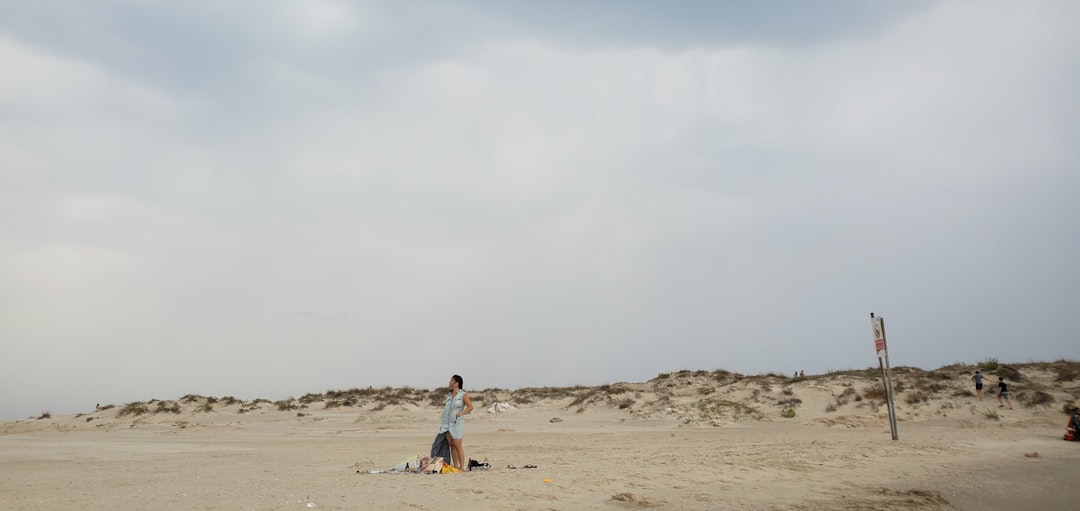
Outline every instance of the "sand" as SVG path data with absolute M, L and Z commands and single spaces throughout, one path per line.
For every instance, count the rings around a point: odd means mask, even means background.
M 535 398 L 492 413 L 479 406 L 467 420 L 466 456 L 491 463 L 490 469 L 457 474 L 369 474 L 369 470 L 388 468 L 414 454 L 427 455 L 436 430 L 440 408 L 426 401 L 385 405 L 386 394 L 374 394 L 368 403 L 327 408 L 325 401 L 313 401 L 298 410 L 280 410 L 270 402 L 207 406 L 204 397 L 190 397 L 175 411 L 119 416 L 123 406 L 76 415 L 0 423 L 0 509 L 227 509 L 606 510 L 629 509 L 715 510 L 734 509 L 926 509 L 997 510 L 1074 508 L 1080 497 L 1080 442 L 1064 442 L 1063 401 L 1076 397 L 1073 383 L 1040 384 L 1056 401 L 1041 406 L 998 409 L 996 400 L 979 401 L 962 393 L 969 385 L 958 372 L 925 399 L 910 405 L 900 392 L 897 401 L 899 441 L 891 438 L 886 406 L 868 405 L 870 398 L 836 405 L 848 387 L 862 391 L 873 386 L 873 376 L 836 374 L 789 381 L 777 376 L 725 380 L 692 372 L 614 388 L 576 389 L 576 396 Z M 499 402 L 500 392 L 487 391 L 486 407 Z M 787 407 L 797 412 L 793 418 L 782 415 Z

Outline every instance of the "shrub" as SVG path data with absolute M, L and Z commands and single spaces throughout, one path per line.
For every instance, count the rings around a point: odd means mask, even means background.
M 931 379 L 942 380 L 953 380 L 954 376 L 951 373 L 942 371 L 929 371 L 926 376 Z
M 863 390 L 863 394 L 866 398 L 882 400 L 883 401 L 887 399 L 887 394 L 883 384 L 877 384 L 871 387 L 868 387 Z
M 299 409 L 299 404 L 291 399 L 282 400 L 275 403 L 278 411 L 288 411 L 295 410 Z
M 861 401 L 862 397 L 858 395 L 854 388 L 848 387 L 837 397 L 835 402 L 836 406 L 841 406 L 846 405 L 853 396 L 856 401 Z
M 631 407 L 635 403 L 634 399 L 628 397 L 618 401 L 617 404 L 619 409 L 625 409 Z
M 989 371 L 994 371 L 998 369 L 999 363 L 997 359 L 991 357 L 977 363 L 977 367 L 982 371 L 986 372 Z
M 1065 365 L 1054 367 L 1057 374 L 1056 381 L 1059 382 L 1071 382 L 1080 379 L 1080 363 L 1070 362 L 1066 362 Z
M 596 390 L 586 391 L 578 392 L 576 396 L 567 407 L 579 406 L 579 412 L 583 411 L 583 406 L 589 402 L 600 398 L 600 392 Z
M 618 385 L 620 384 L 610 385 L 606 384 L 599 387 L 599 392 L 604 393 L 611 395 L 618 395 L 630 391 L 629 387 L 625 385 Z
M 740 375 L 725 370 L 719 369 L 712 372 L 710 376 L 714 381 L 720 382 L 724 382 L 729 380 L 738 379 Z
M 785 418 L 792 418 L 796 416 L 796 411 L 792 408 L 786 408 L 781 412 L 781 416 Z
M 983 413 L 984 417 L 985 417 L 990 420 L 1000 420 L 1000 418 L 999 414 L 995 411 L 988 409 L 986 409 Z
M 760 411 L 753 407 L 737 402 L 727 400 L 712 398 L 706 398 L 696 402 L 695 407 L 699 412 L 708 417 L 713 417 L 725 415 L 731 415 L 737 417 L 744 417 L 752 419 L 760 419 L 764 416 Z
M 1006 365 L 1002 365 L 997 368 L 996 373 L 998 376 L 1003 377 L 1008 381 L 1019 382 L 1025 381 L 1024 377 L 1016 368 Z
M 51 412 L 49 411 L 43 411 L 39 417 L 37 418 L 38 420 L 51 418 Z
M 911 392 L 906 397 L 906 402 L 913 405 L 921 402 L 925 402 L 929 400 L 929 396 L 924 393 L 920 392 Z
M 798 398 L 790 398 L 786 399 L 780 400 L 777 403 L 778 405 L 787 407 L 792 408 L 799 406 L 802 402 L 802 400 Z
M 825 409 L 827 413 L 831 413 L 836 411 L 838 409 L 837 408 L 834 404 L 830 403 Z
M 179 414 L 181 413 L 181 409 L 180 405 L 176 402 L 170 401 L 159 401 L 153 413 L 170 413 Z
M 148 413 L 149 409 L 143 402 L 133 402 L 127 404 L 117 412 L 117 417 L 123 417 L 129 415 L 137 416 Z
M 1033 407 L 1052 403 L 1054 401 L 1053 396 L 1048 393 L 1037 390 L 1035 391 L 1021 393 L 1018 397 L 1021 402 L 1027 407 Z
M 947 388 L 944 384 L 937 382 L 925 380 L 919 380 L 916 384 L 916 388 L 933 394 L 939 392 L 943 391 Z

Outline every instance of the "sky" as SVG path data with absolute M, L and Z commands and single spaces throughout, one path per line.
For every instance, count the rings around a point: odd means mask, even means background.
M 443 387 L 451 374 L 463 375 L 466 390 L 637 382 L 682 369 L 791 374 L 878 367 L 869 314 L 885 317 L 890 365 L 933 368 L 994 358 L 1006 363 L 1080 358 L 1080 338 L 1072 325 L 1080 302 L 1080 31 L 1080 2 L 978 2 L 466 1 L 53 1 L 0 0 L 0 420 L 189 395 L 276 399 L 369 386 Z

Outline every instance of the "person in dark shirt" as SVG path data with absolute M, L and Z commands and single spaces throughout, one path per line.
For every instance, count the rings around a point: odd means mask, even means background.
M 998 385 L 999 389 L 998 395 L 999 403 L 999 408 L 1007 405 L 1010 410 L 1014 409 L 1011 402 L 1007 385 L 1004 381 L 1004 377 L 999 377 L 999 381 Z

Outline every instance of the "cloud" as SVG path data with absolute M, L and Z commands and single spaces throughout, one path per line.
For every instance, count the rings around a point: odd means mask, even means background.
M 45 385 L 32 395 L 0 394 L 4 407 L 27 415 L 52 401 L 74 410 L 83 403 L 201 393 L 271 398 L 359 385 L 435 386 L 414 376 L 438 368 L 465 375 L 476 386 L 571 385 L 649 378 L 662 371 L 720 367 L 743 372 L 840 369 L 873 364 L 867 312 L 885 314 L 897 363 L 931 366 L 991 356 L 1004 360 L 1072 356 L 1063 328 L 1045 318 L 1066 314 L 1080 242 L 1072 229 L 1076 122 L 1076 39 L 1068 25 L 1069 4 L 931 4 L 874 14 L 868 27 L 839 20 L 785 35 L 789 13 L 726 11 L 728 32 L 711 37 L 690 10 L 657 13 L 635 2 L 615 21 L 600 3 L 561 12 L 560 28 L 525 6 L 356 4 L 266 4 L 260 17 L 241 5 L 194 4 L 181 9 L 128 8 L 92 13 L 76 30 L 62 15 L 50 31 L 34 6 L 0 24 L 0 65 L 24 71 L 0 88 L 0 280 L 0 340 L 15 354 L 0 370 L 8 389 L 45 371 L 85 383 L 76 395 L 63 385 Z M 590 18 L 610 20 L 590 36 L 581 29 Z M 644 13 L 664 16 L 654 31 L 635 31 L 651 20 Z M 737 13 L 757 30 L 738 31 Z

